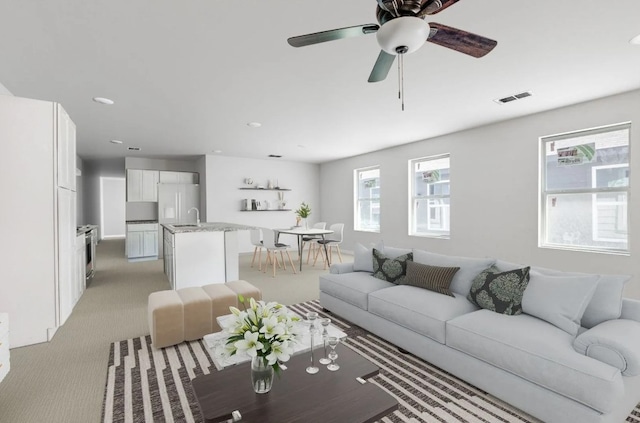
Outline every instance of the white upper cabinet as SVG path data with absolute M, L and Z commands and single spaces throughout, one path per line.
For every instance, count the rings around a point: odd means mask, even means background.
M 157 185 L 159 181 L 159 172 L 151 170 L 142 170 L 142 201 L 157 202 L 158 200 L 158 192 Z
M 74 191 L 76 190 L 76 127 L 62 106 L 58 103 L 57 108 L 57 163 L 57 186 Z
M 157 202 L 157 186 L 159 179 L 159 172 L 154 170 L 127 169 L 127 201 L 132 202 Z
M 198 173 L 188 172 L 166 171 L 160 171 L 160 183 L 169 184 L 198 184 Z

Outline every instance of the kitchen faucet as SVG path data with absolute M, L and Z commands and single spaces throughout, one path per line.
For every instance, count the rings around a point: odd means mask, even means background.
M 195 210 L 196 214 L 196 225 L 199 226 L 200 226 L 200 221 L 199 212 L 198 208 L 194 207 L 193 207 L 189 209 L 187 213 L 189 213 L 193 210 Z

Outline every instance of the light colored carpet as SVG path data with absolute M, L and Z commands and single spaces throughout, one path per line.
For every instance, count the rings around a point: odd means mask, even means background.
M 147 300 L 149 293 L 169 288 L 161 260 L 129 263 L 124 256 L 124 240 L 107 240 L 97 246 L 97 269 L 96 274 L 66 323 L 59 329 L 51 343 L 11 349 L 11 371 L 0 385 L 0 423 L 56 422 L 65 423 L 88 423 L 100 421 L 110 345 L 115 341 L 143 336 L 149 333 L 147 325 Z M 275 278 L 249 267 L 251 256 L 242 255 L 240 262 L 240 277 L 260 287 L 266 300 L 277 300 L 289 305 L 318 298 L 318 274 L 326 271 L 303 266 L 303 273 L 295 276 L 288 270 L 279 270 Z M 345 260 L 353 259 L 345 255 Z

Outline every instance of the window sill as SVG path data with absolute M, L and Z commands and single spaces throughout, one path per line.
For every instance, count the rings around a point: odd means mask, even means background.
M 370 229 L 372 230 L 366 229 L 354 229 L 355 232 L 359 232 L 376 233 L 380 233 L 380 230 L 376 230 Z
M 545 245 L 542 244 L 538 245 L 539 248 L 548 249 L 568 251 L 588 253 L 592 253 L 612 255 L 625 256 L 630 256 L 630 251 L 616 250 L 607 250 L 591 248 L 577 247 L 558 245 L 553 245 L 547 244 Z
M 450 239 L 450 235 L 448 234 L 444 235 L 438 234 L 421 234 L 409 233 L 409 236 L 417 237 L 422 238 L 444 239 Z

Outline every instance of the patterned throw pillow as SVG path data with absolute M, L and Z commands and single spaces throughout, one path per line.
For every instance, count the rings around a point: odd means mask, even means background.
M 442 294 L 454 297 L 449 288 L 451 282 L 459 267 L 444 267 L 432 266 L 409 261 L 407 267 L 406 277 L 403 284 L 411 285 L 433 291 Z
M 375 248 L 372 249 L 373 262 L 373 276 L 379 279 L 401 285 L 406 277 L 407 262 L 413 260 L 413 253 L 405 254 L 392 259 L 387 257 Z
M 518 315 L 522 313 L 522 299 L 530 278 L 529 273 L 530 267 L 502 272 L 494 265 L 480 273 L 474 280 L 467 299 L 481 308 L 491 310 L 498 313 L 509 315 Z

